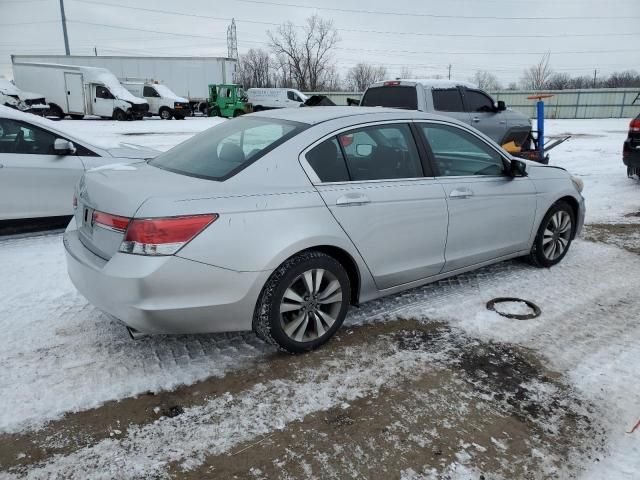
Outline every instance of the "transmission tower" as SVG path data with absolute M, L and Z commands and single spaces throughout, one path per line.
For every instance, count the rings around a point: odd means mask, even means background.
M 228 57 L 233 59 L 238 60 L 238 56 L 237 39 L 235 19 L 232 17 L 232 21 L 227 30 L 227 37 Z

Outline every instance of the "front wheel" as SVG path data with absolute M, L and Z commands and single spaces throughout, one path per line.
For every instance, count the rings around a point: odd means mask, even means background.
M 164 120 L 169 120 L 173 117 L 172 113 L 169 108 L 164 107 L 162 108 L 161 108 L 159 112 L 159 116 Z
M 123 121 L 127 120 L 127 116 L 125 112 L 124 111 L 120 109 L 116 109 L 113 113 L 113 119 L 117 121 Z
M 560 262 L 564 257 L 568 251 L 572 241 L 575 228 L 575 215 L 573 209 L 567 202 L 559 201 L 552 206 L 546 214 L 541 223 L 539 228 L 531 251 L 529 255 L 529 261 L 535 266 L 542 268 L 548 268 Z
M 253 321 L 253 329 L 260 338 L 291 353 L 299 353 L 312 350 L 327 342 L 334 334 L 343 322 L 347 312 L 351 296 L 349 276 L 343 266 L 333 257 L 317 251 L 307 251 L 290 258 L 273 272 L 263 289 L 257 303 Z

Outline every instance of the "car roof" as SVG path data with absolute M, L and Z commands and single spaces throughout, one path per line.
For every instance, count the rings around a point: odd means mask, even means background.
M 477 85 L 467 81 L 460 80 L 438 79 L 394 79 L 392 80 L 387 80 L 374 83 L 369 87 L 376 87 L 383 86 L 387 82 L 400 82 L 400 86 L 413 86 L 419 84 L 426 88 L 454 88 L 458 86 L 464 86 L 470 88 L 478 88 Z
M 269 118 L 293 121 L 312 125 L 332 120 L 350 117 L 360 117 L 365 116 L 374 117 L 365 120 L 392 120 L 413 119 L 417 118 L 426 119 L 444 119 L 441 115 L 430 114 L 413 110 L 378 107 L 338 106 L 320 106 L 316 107 L 306 107 L 275 109 L 249 114 L 252 116 Z

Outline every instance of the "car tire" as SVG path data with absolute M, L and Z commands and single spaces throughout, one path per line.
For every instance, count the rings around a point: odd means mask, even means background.
M 58 118 L 59 120 L 63 120 L 65 118 L 65 114 L 64 113 L 60 107 L 54 104 L 50 104 L 49 111 L 47 116 L 50 116 Z
M 80 120 L 84 119 L 84 115 L 76 114 L 71 114 L 70 116 L 72 120 Z
M 540 268 L 548 268 L 555 265 L 561 261 L 568 251 L 572 242 L 576 226 L 575 221 L 575 214 L 571 205 L 564 201 L 557 201 L 549 210 L 545 215 L 541 222 L 528 259 L 531 264 Z
M 116 109 L 113 113 L 113 120 L 119 121 L 123 121 L 127 120 L 127 116 L 125 112 L 124 111 L 120 109 Z
M 241 110 L 235 110 L 233 113 L 233 117 L 235 118 L 240 116 L 244 114 L 245 113 Z
M 164 120 L 171 120 L 173 117 L 173 115 L 170 109 L 165 107 L 164 107 L 160 109 L 159 114 L 160 118 Z
M 329 255 L 316 251 L 306 251 L 288 259 L 273 272 L 265 284 L 257 302 L 253 320 L 253 329 L 257 336 L 268 343 L 278 346 L 281 350 L 291 353 L 300 353 L 312 350 L 326 343 L 334 334 L 342 324 L 347 313 L 351 296 L 351 286 L 348 274 L 342 264 Z

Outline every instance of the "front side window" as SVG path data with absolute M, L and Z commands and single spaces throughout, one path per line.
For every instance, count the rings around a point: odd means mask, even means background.
M 421 128 L 431 149 L 436 164 L 441 176 L 503 175 L 504 167 L 502 158 L 499 153 L 477 137 L 457 127 L 437 124 L 423 124 Z
M 465 92 L 465 97 L 467 104 L 469 112 L 494 112 L 494 102 L 489 96 L 484 93 L 480 91 L 467 89 Z
M 149 86 L 144 86 L 143 91 L 143 96 L 146 97 L 158 97 L 160 96 L 156 90 L 153 87 Z
M 343 133 L 338 136 L 338 142 L 342 147 L 351 181 L 357 181 L 414 178 L 423 176 L 422 167 L 417 149 L 409 126 L 405 124 L 388 124 L 362 128 Z
M 101 86 L 96 86 L 96 96 L 97 98 L 108 99 L 112 99 L 114 98 L 110 91 L 105 87 Z
M 53 148 L 54 142 L 57 137 L 52 133 L 29 124 L 9 119 L 0 119 L 0 153 L 32 154 L 37 155 L 49 155 L 54 154 Z
M 222 181 L 234 175 L 274 148 L 305 129 L 307 125 L 301 123 L 269 118 L 242 117 L 222 123 L 203 132 L 180 144 L 150 161 L 150 165 L 180 174 L 213 180 Z
M 434 109 L 439 111 L 456 112 L 464 112 L 464 108 L 461 95 L 458 88 L 449 88 L 447 89 L 433 89 L 432 92 L 434 105 Z

